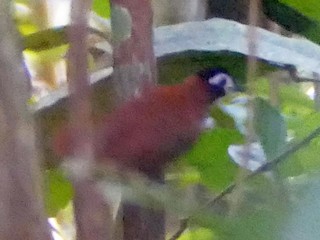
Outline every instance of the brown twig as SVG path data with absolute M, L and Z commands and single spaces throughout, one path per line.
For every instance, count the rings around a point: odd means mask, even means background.
M 188 225 L 189 219 L 189 218 L 185 219 L 184 219 L 180 221 L 180 226 L 176 233 L 170 238 L 168 239 L 171 240 L 175 240 L 179 238 L 183 233 L 186 229 Z
M 1 36 L 0 45 L 0 135 L 1 139 L 0 146 L 0 239 L 8 239 L 17 240 L 22 239 L 45 240 L 53 239 L 47 221 L 42 196 L 40 166 L 35 140 L 34 122 L 32 116 L 27 107 L 27 101 L 30 96 L 30 83 L 26 76 L 22 56 L 22 49 L 19 43 L 19 37 L 11 15 L 11 2 L 6 0 L 0 0 L 0 34 Z
M 114 88 L 117 95 L 115 99 L 115 105 L 127 100 L 134 95 L 141 86 L 141 83 L 151 82 L 156 82 L 156 69 L 155 58 L 153 49 L 152 30 L 152 12 L 150 0 L 111 0 L 112 10 L 111 21 L 113 36 L 113 45 L 114 69 L 113 78 Z M 158 210 L 148 209 L 129 203 L 123 203 L 123 238 L 127 240 L 135 239 L 144 240 L 153 239 L 158 240 L 165 239 L 165 225 L 164 210 Z M 156 181 L 163 181 L 162 174 L 162 170 L 152 172 L 148 173 L 148 177 Z M 127 30 L 126 34 L 123 33 L 123 26 L 127 26 Z
M 249 25 L 247 33 L 247 44 L 248 48 L 247 65 L 247 83 L 246 81 L 247 89 L 247 93 L 250 97 L 246 107 L 247 109 L 246 132 L 246 143 L 245 150 L 248 154 L 250 151 L 250 144 L 255 141 L 256 132 L 255 134 L 254 118 L 255 112 L 254 101 L 253 101 L 256 94 L 256 90 L 255 83 L 256 85 L 257 59 L 257 45 L 259 44 L 257 40 L 257 31 L 256 27 L 258 23 L 261 3 L 260 0 L 249 0 L 249 10 L 248 19 Z M 235 191 L 234 196 L 230 202 L 230 209 L 229 214 L 234 215 L 238 210 L 243 198 L 243 190 L 240 185 Z M 238 173 L 236 177 L 236 182 L 240 183 L 246 178 L 247 174 L 243 169 L 239 169 Z M 249 164 L 246 161 L 245 165 Z
M 92 135 L 90 87 L 87 66 L 87 41 L 88 27 L 87 18 L 91 4 L 91 0 L 73 0 L 71 8 L 71 25 L 69 29 L 69 40 L 70 44 L 68 68 L 70 97 L 70 117 L 71 129 L 73 129 L 72 136 L 75 143 L 75 158 L 72 160 L 83 171 L 77 172 L 77 176 L 71 176 L 75 191 L 74 202 L 75 217 L 77 228 L 77 240 L 92 240 L 90 239 L 102 240 L 110 239 L 110 221 L 108 207 L 101 193 L 96 189 L 96 185 L 87 177 L 89 176 L 90 164 L 93 160 L 93 146 Z

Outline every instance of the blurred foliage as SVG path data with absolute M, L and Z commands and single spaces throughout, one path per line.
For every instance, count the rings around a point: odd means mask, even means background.
M 15 1 L 14 6 L 14 18 L 18 28 L 22 36 L 22 43 L 25 50 L 24 55 L 29 66 L 35 73 L 33 77 L 45 84 L 47 88 L 51 90 L 57 88 L 61 80 L 65 78 L 55 74 L 55 68 L 58 62 L 64 62 L 68 47 L 68 26 L 55 26 L 49 23 L 48 13 L 44 10 L 48 7 L 47 2 L 21 1 Z M 104 18 L 110 18 L 110 5 L 108 0 L 94 0 L 92 7 L 93 12 Z M 107 38 L 105 34 L 93 28 L 90 28 L 89 32 L 95 34 L 103 39 Z M 66 18 L 68 16 L 59 16 L 62 18 Z M 100 23 L 105 28 L 104 23 Z M 68 2 L 65 2 L 66 6 L 67 7 Z M 91 66 L 95 66 L 92 63 Z
M 194 230 L 191 230 L 183 234 L 179 239 L 180 240 L 192 240 L 196 239 L 207 240 L 212 240 L 216 239 L 215 236 L 215 235 L 212 230 L 204 228 L 198 228 Z
M 100 16 L 106 18 L 110 18 L 110 5 L 109 0 L 93 0 L 92 6 L 92 10 Z
M 69 202 L 73 195 L 73 192 L 71 184 L 62 171 L 63 170 L 56 169 L 54 170 L 47 170 L 45 173 L 45 199 L 46 209 L 49 216 L 52 217 L 56 216 L 59 210 L 65 208 Z
M 231 144 L 236 143 L 243 141 L 243 136 L 235 129 L 219 128 L 215 128 L 215 129 L 204 133 L 202 135 L 197 143 L 189 153 L 183 157 L 183 161 L 185 161 L 189 164 L 197 168 L 200 174 L 201 183 L 218 192 L 222 190 L 232 181 L 236 172 L 236 167 L 231 161 L 227 153 L 228 146 Z
M 214 52 L 208 52 L 188 51 L 177 55 L 177 54 L 171 56 L 163 57 L 158 59 L 159 82 L 162 84 L 174 84 L 180 81 L 189 75 L 193 74 L 201 69 L 210 67 L 211 66 L 218 66 L 227 69 L 230 73 L 235 79 L 236 84 L 241 88 L 245 88 L 246 76 L 246 56 L 242 55 L 243 54 L 228 51 Z M 275 69 L 275 67 L 262 61 L 259 63 L 260 69 L 260 73 L 263 74 Z
M 19 31 L 23 34 L 27 34 L 35 32 L 38 30 L 38 27 L 37 27 L 32 19 L 32 11 L 29 7 L 27 3 L 26 2 L 28 1 L 15 1 L 13 9 L 14 10 L 13 14 L 14 18 L 15 21 Z
M 42 30 L 28 35 L 23 38 L 23 44 L 25 49 L 36 51 L 46 50 L 61 46 L 68 43 L 67 34 L 66 30 L 68 29 L 64 26 L 65 27 L 60 27 Z
M 316 0 L 309 0 L 307 4 L 306 3 L 305 1 L 301 0 L 280 0 L 280 2 L 285 4 L 293 8 L 311 18 L 317 21 L 320 21 L 320 13 L 319 15 L 320 2 Z
M 320 15 L 319 11 L 320 7 L 320 2 L 316 0 L 311 0 L 307 2 L 302 0 L 263 0 L 263 9 L 265 14 L 272 20 L 276 22 L 283 27 L 291 32 L 298 33 L 317 43 L 320 43 Z
M 260 98 L 256 98 L 254 102 L 255 113 L 254 116 L 255 131 L 258 136 L 261 143 L 265 152 L 266 156 L 269 160 L 273 159 L 283 151 L 286 141 L 287 130 L 285 122 L 282 116 L 278 110 L 273 107 L 266 101 Z
M 292 82 L 289 84 L 282 83 L 279 88 L 280 108 L 288 127 L 288 133 L 293 140 L 300 140 L 307 136 L 309 133 L 320 125 L 320 113 L 317 113 L 314 109 L 314 103 L 303 91 L 301 84 Z M 320 162 L 318 159 L 318 147 L 320 143 L 320 138 L 318 137 L 313 140 L 309 145 L 299 151 L 288 159 L 281 167 L 283 174 L 290 176 L 295 176 L 301 174 L 305 171 L 309 172 L 320 171 Z M 269 91 L 268 82 L 266 79 L 260 79 L 257 90 L 260 95 L 266 97 Z
M 317 173 L 305 174 L 290 180 L 291 190 L 295 192 L 296 199 L 293 202 L 290 213 L 287 215 L 286 222 L 282 229 L 282 239 L 286 240 L 293 239 L 318 239 L 320 236 L 320 230 L 317 223 L 319 222 L 320 218 L 318 207 L 319 203 L 320 195 L 319 187 L 320 181 L 320 176 L 318 171 Z
M 227 239 L 242 240 L 244 239 L 251 240 L 262 239 L 260 240 L 280 239 L 280 235 L 282 226 L 282 221 L 281 221 L 284 217 L 282 209 L 276 209 L 279 211 L 275 211 L 275 209 L 270 209 L 263 208 L 259 209 L 255 209 L 251 214 L 245 215 L 237 219 L 233 219 L 230 224 L 227 235 Z

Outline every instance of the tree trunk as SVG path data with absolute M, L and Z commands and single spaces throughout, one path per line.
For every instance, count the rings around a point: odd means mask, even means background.
M 115 105 L 132 97 L 142 84 L 151 83 L 156 83 L 156 63 L 153 50 L 152 27 L 152 12 L 150 0 L 112 0 L 112 22 L 114 53 L 114 72 L 113 79 L 117 96 Z M 164 221 L 164 212 L 151 209 L 146 209 L 126 202 L 123 206 L 123 239 L 128 240 L 138 239 L 141 240 L 158 240 L 165 239 Z M 149 173 L 149 178 L 162 182 L 162 173 L 160 172 Z
M 92 134 L 91 92 L 88 74 L 87 57 L 87 38 L 88 20 L 87 18 L 91 4 L 91 0 L 73 0 L 71 8 L 71 26 L 69 34 L 69 39 L 70 43 L 68 72 L 70 96 L 69 102 L 70 108 L 70 122 L 73 130 L 72 136 L 75 141 L 75 157 L 71 160 L 76 167 L 74 176 L 70 175 L 75 191 L 74 202 L 75 219 L 77 228 L 77 240 L 106 240 L 111 239 L 111 222 L 108 205 L 104 198 L 102 193 L 97 188 L 95 182 L 90 179 L 90 167 L 94 160 Z
M 1 137 L 0 152 L 0 239 L 6 239 L 19 240 L 23 239 L 30 240 L 44 240 L 52 238 L 44 211 L 44 207 L 42 199 L 40 168 L 35 143 L 35 135 L 33 121 L 31 113 L 27 108 L 27 102 L 30 97 L 30 83 L 26 77 L 24 66 L 21 53 L 22 49 L 17 42 L 19 38 L 10 15 L 11 11 L 11 1 L 0 0 L 0 34 L 1 36 L 0 45 L 0 132 Z

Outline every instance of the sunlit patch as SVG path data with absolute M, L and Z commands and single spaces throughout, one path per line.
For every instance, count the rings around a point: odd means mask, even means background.
M 246 127 L 246 123 L 248 116 L 248 112 L 246 106 L 249 100 L 247 96 L 240 96 L 232 100 L 231 104 L 221 104 L 221 106 L 222 110 L 233 118 L 236 124 L 237 129 L 243 134 L 247 133 Z
M 213 129 L 215 126 L 215 121 L 212 117 L 208 117 L 204 119 L 202 123 L 202 129 L 207 130 Z
M 237 165 L 250 171 L 255 171 L 264 164 L 265 164 L 267 160 L 263 149 L 260 143 L 256 142 L 248 145 L 230 145 L 228 148 L 228 154 Z
M 306 92 L 306 93 L 310 99 L 314 100 L 315 96 L 315 94 L 314 87 L 310 87 Z

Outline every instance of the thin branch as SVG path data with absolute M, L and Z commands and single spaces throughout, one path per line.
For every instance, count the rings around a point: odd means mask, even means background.
M 189 218 L 185 219 L 184 219 L 180 221 L 180 226 L 177 232 L 170 238 L 168 239 L 171 240 L 175 240 L 179 238 L 186 229 L 188 226 Z
M 113 37 L 113 44 L 114 70 L 113 77 L 114 89 L 116 94 L 115 105 L 127 100 L 135 94 L 136 90 L 140 88 L 142 83 L 152 83 L 156 82 L 156 64 L 153 47 L 152 32 L 152 9 L 150 0 L 110 0 L 112 8 L 111 21 Z M 122 224 L 123 228 L 123 239 L 129 240 L 138 239 L 156 239 L 158 240 L 165 239 L 165 216 L 163 208 L 157 210 L 144 208 L 130 203 L 124 203 L 122 208 L 123 220 Z M 154 171 L 146 173 L 149 178 L 159 182 L 163 182 L 163 171 L 154 169 Z M 125 35 L 123 32 L 124 27 L 119 28 L 119 19 L 121 19 L 121 25 L 128 26 L 128 30 Z
M 320 84 L 319 79 L 320 81 L 320 75 L 316 73 L 314 73 L 314 78 L 319 81 L 314 82 L 314 97 L 315 109 L 318 113 L 320 110 Z
M 65 26 L 45 29 L 25 36 L 22 36 L 23 40 L 23 50 L 29 49 L 27 50 L 36 51 L 47 50 L 64 45 L 65 44 L 69 44 L 69 38 L 64 37 L 67 33 L 71 31 L 72 26 L 68 25 Z M 100 30 L 93 27 L 87 26 L 87 30 L 89 33 L 97 36 L 108 42 L 110 41 L 110 33 L 100 31 Z M 46 38 L 49 36 L 52 36 L 49 42 L 46 42 Z
M 6 239 L 17 240 L 21 239 L 44 240 L 52 239 L 51 233 L 48 225 L 43 202 L 41 185 L 42 179 L 40 168 L 40 164 L 36 145 L 34 121 L 31 114 L 27 108 L 27 101 L 30 96 L 30 83 L 25 74 L 22 56 L 22 49 L 19 42 L 19 36 L 13 21 L 11 13 L 11 2 L 7 0 L 0 0 L 0 80 L 0 160 L 0 239 Z
M 89 81 L 87 61 L 87 51 L 88 20 L 87 18 L 91 4 L 91 0 L 73 0 L 71 7 L 71 25 L 69 29 L 69 39 L 70 43 L 68 69 L 69 79 L 69 86 L 71 93 L 70 102 L 70 119 L 73 139 L 75 143 L 75 158 L 72 160 L 78 171 L 76 176 L 71 178 L 75 190 L 74 203 L 75 219 L 77 227 L 77 240 L 105 240 L 110 239 L 110 222 L 108 206 L 104 200 L 102 195 L 96 188 L 95 183 L 88 178 L 90 169 L 90 165 L 93 161 L 93 150 L 91 112 L 91 91 Z
M 277 108 L 279 107 L 280 101 L 280 91 L 279 93 L 280 87 L 280 83 L 279 78 L 275 77 L 270 77 L 269 80 L 269 84 L 270 88 L 269 93 L 269 98 L 271 105 Z M 281 30 L 280 26 L 276 23 L 271 21 L 269 21 L 269 25 L 270 31 L 271 31 L 275 33 L 280 34 Z
M 293 145 L 285 151 L 282 154 L 275 158 L 273 160 L 266 163 L 260 167 L 254 172 L 253 172 L 247 177 L 250 178 L 251 178 L 263 172 L 270 170 L 293 154 L 309 143 L 320 134 L 320 127 L 318 127 L 318 128 L 311 132 L 308 136 L 298 143 L 294 145 Z
M 250 97 L 246 107 L 248 112 L 248 116 L 246 122 L 246 141 L 245 152 L 250 153 L 250 144 L 254 141 L 256 136 L 254 122 L 255 110 L 254 103 L 253 99 L 256 94 L 256 88 L 257 56 L 257 49 L 258 45 L 257 36 L 257 28 L 259 17 L 261 3 L 260 0 L 249 0 L 249 14 L 248 16 L 249 26 L 247 30 L 247 45 L 248 49 L 247 64 L 247 93 Z M 239 187 L 236 190 L 233 197 L 230 202 L 230 208 L 229 215 L 235 215 L 239 208 L 243 199 L 243 188 Z M 241 183 L 247 176 L 247 172 L 240 168 L 236 178 L 236 183 Z M 249 164 L 246 160 L 245 165 Z
M 291 155 L 295 153 L 306 145 L 310 143 L 312 140 L 320 135 L 320 126 L 313 131 L 305 138 L 299 142 L 293 145 L 286 150 L 281 154 L 273 159 L 273 160 L 266 163 L 260 167 L 255 171 L 248 175 L 243 181 L 246 181 L 260 174 L 270 170 L 274 168 L 285 160 Z M 218 196 L 213 199 L 208 201 L 204 206 L 203 208 L 207 208 L 216 204 L 216 203 L 227 195 L 231 193 L 236 188 L 238 184 L 234 182 L 233 182 L 221 192 Z M 180 227 L 177 231 L 170 239 L 171 240 L 177 240 L 186 229 L 189 221 L 192 216 L 190 216 L 187 218 L 182 220 L 181 223 Z
M 285 160 L 291 155 L 295 153 L 303 147 L 308 144 L 315 138 L 320 134 L 320 127 L 318 127 L 305 138 L 299 142 L 293 145 L 277 157 L 276 156 L 273 160 L 266 163 L 250 174 L 244 179 L 245 181 L 250 179 L 264 172 L 268 171 L 272 169 Z M 228 194 L 229 194 L 237 187 L 236 183 L 232 183 L 220 193 L 217 197 L 210 201 L 206 204 L 206 207 L 210 206 L 214 204 Z

